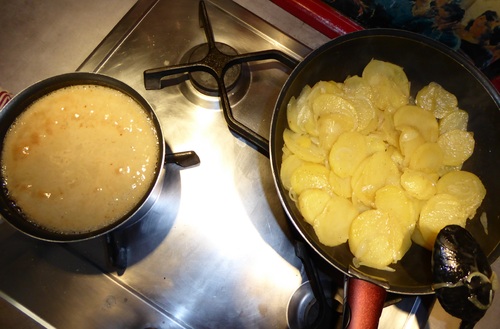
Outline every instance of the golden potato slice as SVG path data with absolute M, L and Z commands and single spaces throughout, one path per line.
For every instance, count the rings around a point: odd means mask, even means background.
M 403 128 L 408 126 L 416 128 L 424 139 L 429 142 L 436 142 L 438 138 L 439 134 L 438 122 L 431 112 L 425 110 L 417 106 L 411 105 L 406 105 L 399 108 L 394 114 L 394 127 L 401 131 Z
M 440 168 L 437 173 L 439 177 L 441 177 L 448 173 L 453 171 L 457 171 L 462 170 L 462 165 L 458 166 L 444 166 Z
M 358 215 L 358 211 L 348 199 L 334 195 L 328 202 L 322 213 L 315 220 L 313 227 L 318 238 L 321 243 L 327 246 L 336 246 L 346 242 L 348 238 L 352 221 Z
M 326 152 L 319 146 L 314 143 L 311 138 L 308 134 L 301 134 L 293 132 L 289 129 L 285 129 L 283 134 L 283 138 L 285 143 L 289 150 L 295 154 L 300 158 L 305 161 L 316 163 L 324 163 L 326 159 Z
M 375 193 L 375 207 L 379 210 L 388 213 L 397 223 L 401 225 L 401 229 L 405 231 L 409 231 L 408 238 L 409 238 L 418 218 L 415 208 L 414 203 L 401 187 L 389 185 L 381 188 Z
M 422 247 L 427 248 L 426 245 L 425 241 L 419 228 L 417 224 L 413 231 L 411 238 L 412 242 L 413 242 Z
M 379 119 L 381 123 L 377 130 L 371 133 L 373 135 L 377 135 L 379 136 L 390 145 L 397 147 L 399 147 L 399 131 L 395 129 L 393 118 L 393 114 L 388 112 L 381 112 Z
M 290 190 L 291 186 L 291 177 L 294 171 L 304 163 L 305 161 L 301 159 L 297 156 L 295 154 L 291 154 L 283 160 L 281 165 L 280 172 L 280 178 L 283 185 L 285 189 Z
M 352 117 L 354 125 L 354 129 L 357 129 L 358 123 L 357 113 L 354 107 L 348 100 L 341 96 L 333 94 L 320 94 L 312 100 L 312 109 L 315 116 L 319 117 L 325 114 L 332 113 L 337 113 L 351 117 Z
M 388 77 L 399 89 L 402 93 L 408 96 L 409 94 L 409 82 L 405 72 L 402 67 L 389 62 L 373 59 L 365 66 L 365 67 L 362 73 L 363 78 L 368 80 L 368 83 L 371 84 L 371 79 L 380 75 Z
M 282 161 L 283 161 L 291 155 L 293 155 L 293 154 L 288 148 L 285 144 L 282 148 Z
M 301 214 L 304 217 L 305 221 L 312 225 L 313 225 L 316 218 L 322 213 L 331 197 L 329 193 L 323 190 L 313 188 L 302 191 L 298 197 L 297 205 Z
M 393 112 L 400 107 L 408 103 L 409 95 L 409 83 L 407 77 L 402 68 L 394 64 L 378 60 L 371 60 L 364 69 L 362 73 L 362 78 L 366 80 L 373 90 L 373 92 L 376 96 L 373 100 L 375 106 L 384 111 Z
M 454 171 L 446 174 L 439 179 L 437 183 L 437 193 L 446 193 L 455 196 L 460 202 L 468 218 L 472 219 L 475 215 L 478 208 L 481 204 L 486 194 L 486 190 L 480 179 L 473 173 L 465 171 Z
M 330 170 L 329 182 L 332 190 L 336 195 L 346 198 L 350 198 L 352 195 L 351 179 L 350 175 L 349 177 L 342 178 L 336 174 L 333 170 Z
M 355 172 L 351 180 L 353 192 L 353 198 L 355 198 L 368 207 L 374 207 L 375 194 L 377 190 L 387 185 L 399 185 L 400 177 L 400 173 L 398 167 L 392 160 L 388 152 L 377 152 L 364 160 L 359 166 Z
M 364 160 L 367 155 L 367 144 L 365 136 L 357 132 L 354 131 L 350 132 L 346 132 L 340 135 L 332 147 L 329 156 L 329 161 L 330 167 L 339 177 L 344 178 L 353 175 L 354 171 L 358 168 L 359 164 Z
M 340 113 L 328 113 L 319 117 L 317 121 L 318 128 L 318 132 L 319 144 L 324 150 L 329 152 L 331 148 L 334 143 L 342 133 L 354 130 L 354 119 L 350 116 L 345 115 Z
M 382 152 L 387 150 L 387 146 L 386 144 L 380 135 L 371 134 L 369 135 L 365 135 L 367 155 L 370 155 L 378 152 Z
M 350 99 L 353 98 L 364 98 L 371 102 L 372 102 L 375 96 L 371 87 L 367 80 L 359 76 L 355 75 L 349 77 L 344 80 L 343 87 L 344 94 Z
M 311 91 L 308 97 L 309 106 L 312 108 L 314 100 L 320 95 L 323 94 L 333 94 L 341 96 L 343 95 L 343 88 L 342 83 L 338 83 L 333 81 L 318 81 L 311 89 Z
M 331 190 L 329 183 L 329 170 L 325 166 L 320 164 L 304 162 L 301 166 L 294 170 L 290 178 L 291 188 L 296 195 L 300 195 L 304 190 L 315 188 L 318 189 L 323 189 L 327 191 Z
M 410 196 L 419 200 L 427 200 L 431 198 L 437 191 L 437 186 L 438 175 L 434 173 L 426 173 L 416 170 L 409 169 L 405 169 L 401 177 L 401 185 L 403 188 Z
M 421 171 L 425 173 L 434 173 L 438 171 L 443 165 L 443 152 L 441 148 L 437 143 L 425 143 L 416 148 L 412 155 L 410 157 L 409 168 L 414 170 Z
M 373 103 L 374 95 L 371 87 L 366 80 L 358 76 L 351 76 L 346 79 L 343 84 L 344 97 L 352 103 L 357 113 L 358 121 L 358 125 L 357 130 L 366 135 L 376 129 L 378 125 L 378 109 L 376 109 Z
M 432 250 L 436 237 L 440 230 L 444 228 L 445 226 L 454 224 L 465 227 L 467 218 L 467 214 L 464 210 L 459 199 L 451 194 L 443 193 L 438 193 L 429 199 L 422 207 L 418 223 L 419 230 L 422 236 L 425 248 Z
M 378 125 L 378 121 L 377 110 L 373 105 L 367 98 L 361 97 L 347 97 L 348 101 L 353 105 L 357 114 L 357 130 L 366 135 L 376 129 Z
M 420 133 L 415 127 L 409 126 L 401 126 L 399 130 L 401 131 L 399 138 L 399 147 L 401 154 L 405 156 L 406 164 L 408 163 L 411 155 L 419 146 L 425 143 L 425 140 Z
M 411 242 L 409 235 L 401 229 L 396 221 L 386 213 L 376 209 L 372 209 L 359 214 L 352 222 L 348 241 L 350 249 L 359 264 L 380 269 L 387 269 L 388 265 L 396 262 L 401 259 L 405 252 L 409 249 Z
M 455 129 L 447 132 L 439 136 L 437 143 L 443 151 L 443 164 L 449 166 L 459 166 L 463 164 L 472 154 L 475 146 L 475 141 L 471 132 L 460 130 Z
M 387 151 L 391 159 L 396 165 L 400 171 L 403 171 L 405 167 L 404 160 L 404 158 L 399 149 L 391 145 L 387 148 Z
M 454 130 L 461 130 L 466 131 L 468 123 L 469 116 L 467 112 L 462 110 L 457 110 L 450 113 L 443 118 L 439 122 L 439 134 L 441 135 L 449 131 Z
M 289 128 L 294 132 L 301 134 L 304 133 L 309 133 L 310 130 L 314 130 L 315 120 L 313 113 L 308 101 L 308 97 L 311 92 L 311 87 L 305 86 L 297 98 L 292 97 L 287 105 L 287 120 Z
M 442 86 L 435 82 L 431 82 L 430 84 L 422 88 L 417 94 L 415 101 L 418 106 L 433 113 L 434 117 L 439 119 L 443 118 L 452 112 L 458 110 L 458 102 L 456 96 L 449 92 L 445 90 Z

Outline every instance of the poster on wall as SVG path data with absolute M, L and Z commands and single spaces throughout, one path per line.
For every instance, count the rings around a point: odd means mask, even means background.
M 384 27 L 405 29 L 425 35 L 437 40 L 456 50 L 465 53 L 491 80 L 500 77 L 500 14 L 500 0 L 494 0 L 360 0 L 322 0 L 327 4 L 357 22 L 365 28 Z

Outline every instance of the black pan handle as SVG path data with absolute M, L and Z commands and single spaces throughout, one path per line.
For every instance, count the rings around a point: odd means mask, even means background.
M 170 163 L 174 163 L 179 166 L 185 168 L 196 166 L 200 164 L 200 159 L 198 155 L 193 151 L 186 151 L 182 152 L 170 153 L 166 154 L 164 162 L 165 164 Z

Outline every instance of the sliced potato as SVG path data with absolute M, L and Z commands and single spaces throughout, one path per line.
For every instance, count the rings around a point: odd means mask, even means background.
M 311 87 L 305 86 L 297 98 L 292 97 L 287 105 L 287 120 L 289 128 L 293 131 L 300 134 L 309 132 L 307 131 L 313 129 L 313 125 L 315 124 L 314 119 L 315 119 L 308 101 L 309 99 L 308 97 L 311 92 Z
M 319 189 L 323 189 L 327 191 L 331 190 L 329 183 L 329 171 L 324 165 L 313 163 L 308 163 L 306 162 L 294 170 L 290 178 L 291 188 L 298 196 L 305 190 L 314 188 Z
M 392 112 L 398 108 L 408 103 L 409 93 L 409 82 L 402 68 L 394 64 L 374 59 L 369 62 L 365 67 L 362 73 L 362 76 L 372 88 L 375 95 L 377 95 L 373 100 L 375 105 L 382 110 Z
M 373 92 L 371 87 L 364 79 L 356 75 L 346 79 L 343 84 L 344 96 L 354 107 L 356 110 L 358 118 L 358 125 L 357 130 L 361 132 L 365 135 L 377 128 L 377 114 L 375 106 L 373 104 Z
M 294 171 L 304 163 L 304 161 L 294 154 L 292 154 L 282 161 L 282 162 L 280 170 L 280 178 L 283 185 L 288 191 L 292 186 L 291 185 L 291 177 Z
M 284 161 L 291 155 L 293 155 L 293 152 L 290 151 L 286 145 L 285 144 L 282 148 L 282 161 Z
M 403 230 L 394 228 L 399 228 L 399 224 L 391 217 L 387 213 L 373 209 L 364 212 L 360 214 L 353 220 L 348 242 L 351 251 L 356 258 L 359 264 L 385 270 L 391 264 L 396 262 L 401 259 L 405 252 L 409 249 L 411 242 L 409 235 Z
M 405 167 L 404 162 L 404 158 L 399 149 L 391 145 L 387 149 L 387 151 L 391 159 L 396 165 L 401 172 L 403 171 Z
M 324 163 L 326 159 L 326 152 L 320 146 L 316 145 L 308 134 L 301 134 L 293 132 L 289 129 L 285 129 L 283 135 L 284 142 L 288 149 L 298 156 L 300 158 L 305 161 L 316 163 Z
M 353 130 L 355 124 L 354 119 L 350 116 L 345 115 L 340 113 L 328 113 L 319 117 L 317 121 L 318 128 L 318 132 L 319 144 L 325 151 L 329 152 L 331 148 L 334 143 L 342 133 Z
M 418 224 L 413 231 L 412 235 L 411 236 L 411 240 L 418 245 L 422 247 L 427 248 L 426 245 L 426 243 L 418 226 Z
M 393 114 L 388 112 L 382 112 L 379 120 L 381 121 L 380 126 L 373 134 L 379 136 L 390 145 L 395 146 L 393 147 L 398 147 L 399 139 L 399 131 L 395 129 L 394 123 Z
M 287 111 L 290 129 L 285 130 L 282 164 L 280 178 L 298 207 L 306 222 L 312 225 L 321 243 L 330 246 L 335 246 L 348 240 L 351 251 L 355 254 L 354 263 L 389 270 L 388 265 L 401 259 L 410 246 L 412 241 L 427 248 L 431 248 L 438 231 L 447 224 L 465 225 L 466 220 L 473 217 L 487 192 L 479 179 L 461 171 L 462 164 L 472 153 L 474 143 L 473 134 L 467 131 L 468 113 L 459 109 L 456 97 L 436 83 L 431 83 L 419 91 L 414 102 L 410 97 L 410 84 L 402 68 L 394 64 L 373 59 L 364 69 L 361 76 L 350 76 L 341 83 L 321 80 L 312 87 L 306 86 L 298 97 L 290 100 Z
M 334 196 L 328 202 L 323 212 L 315 220 L 313 227 L 321 243 L 327 246 L 336 246 L 346 242 L 348 240 L 351 224 L 354 218 L 358 215 L 358 211 L 348 199 L 342 197 Z
M 437 142 L 443 151 L 443 164 L 449 166 L 459 166 L 463 164 L 472 154 L 475 146 L 475 141 L 471 132 L 456 129 L 447 132 L 443 134 L 439 137 Z
M 421 135 L 426 141 L 431 142 L 436 142 L 438 138 L 439 132 L 438 122 L 431 112 L 425 110 L 417 106 L 411 105 L 406 105 L 399 108 L 394 114 L 394 127 L 399 130 L 402 130 L 403 128 L 408 126 L 413 127 L 418 130 Z
M 330 170 L 329 182 L 332 190 L 336 195 L 346 198 L 350 198 L 352 195 L 351 179 L 350 175 L 349 177 L 342 178 L 336 174 L 333 170 Z
M 439 122 L 439 134 L 441 135 L 449 131 L 454 130 L 460 130 L 467 131 L 468 120 L 469 116 L 467 112 L 462 110 L 457 110 L 450 113 L 443 118 Z
M 416 148 L 410 158 L 409 167 L 411 169 L 428 173 L 434 173 L 438 171 L 443 165 L 443 152 L 441 148 L 437 143 L 425 143 Z
M 340 135 L 337 140 L 333 145 L 329 155 L 329 160 L 330 168 L 341 178 L 352 176 L 354 172 L 367 155 L 367 144 L 365 136 L 357 132 L 353 131 L 351 132 L 346 132 Z
M 415 127 L 409 126 L 400 126 L 399 130 L 401 131 L 399 138 L 399 148 L 402 155 L 404 155 L 407 160 L 406 163 L 408 163 L 411 156 L 416 149 L 421 145 L 425 143 L 425 140 L 420 133 Z
M 434 117 L 439 119 L 443 118 L 452 112 L 458 110 L 458 102 L 456 96 L 449 92 L 445 90 L 442 86 L 435 82 L 431 82 L 430 84 L 424 87 L 417 93 L 416 100 L 416 104 L 422 108 L 428 110 L 433 113 Z
M 408 238 L 411 234 L 418 218 L 414 204 L 414 203 L 401 187 L 388 185 L 381 188 L 375 193 L 375 205 L 376 209 L 387 213 L 400 225 L 402 230 L 409 231 Z
M 367 148 L 366 147 L 367 152 L 367 156 L 375 153 L 380 152 L 386 151 L 388 147 L 387 146 L 383 139 L 378 135 L 371 134 L 366 136 L 365 137 Z
M 473 173 L 465 171 L 454 171 L 446 174 L 439 179 L 437 183 L 437 193 L 446 193 L 455 196 L 460 202 L 465 211 L 468 218 L 472 219 L 475 215 L 478 208 L 481 204 L 486 194 L 486 190 L 480 179 Z
M 310 189 L 303 190 L 299 195 L 297 204 L 300 211 L 304 218 L 309 224 L 313 225 L 315 220 L 324 210 L 328 202 L 331 198 L 330 194 L 326 191 L 319 189 L 314 188 Z
M 343 87 L 341 83 L 340 84 L 333 81 L 319 81 L 311 87 L 311 92 L 307 96 L 307 100 L 308 104 L 311 109 L 313 108 L 313 104 L 317 97 L 322 94 L 332 94 L 337 95 L 343 97 Z
M 367 80 L 357 75 L 346 78 L 343 84 L 343 90 L 345 95 L 351 99 L 363 98 L 368 100 L 371 103 L 376 96 Z
M 418 224 L 419 230 L 422 236 L 425 248 L 432 250 L 436 237 L 440 230 L 444 228 L 445 226 L 454 224 L 465 227 L 467 218 L 467 214 L 458 198 L 450 194 L 444 193 L 439 193 L 435 195 L 424 204 L 421 210 Z
M 358 123 L 357 113 L 355 108 L 348 100 L 341 96 L 333 94 L 320 94 L 313 100 L 312 105 L 313 112 L 316 117 L 320 117 L 322 115 L 330 113 L 337 113 L 351 117 L 352 117 L 354 124 L 354 129 L 357 129 Z
M 414 170 L 408 168 L 404 170 L 403 174 L 401 176 L 401 185 L 403 188 L 410 196 L 419 200 L 427 200 L 431 198 L 437 191 L 437 186 L 438 175 L 434 173 L 425 173 L 420 171 Z
M 398 168 L 391 158 L 388 152 L 377 152 L 364 160 L 359 166 L 355 172 L 351 180 L 354 197 L 365 205 L 371 207 L 375 206 L 374 200 L 376 191 L 381 188 L 387 185 L 399 185 L 400 177 L 400 173 Z
M 371 87 L 366 80 L 356 75 L 347 78 L 344 82 L 343 87 L 345 97 L 352 103 L 356 110 L 358 119 L 358 125 L 357 130 L 366 135 L 376 129 L 378 125 L 378 109 L 375 108 L 373 100 L 375 96 Z

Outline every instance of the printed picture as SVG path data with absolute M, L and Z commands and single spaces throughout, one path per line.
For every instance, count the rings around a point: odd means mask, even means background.
M 475 64 L 479 68 L 491 78 L 500 74 L 499 62 L 500 52 L 500 1 L 494 0 L 401 0 L 397 1 L 391 0 L 322 0 L 329 5 L 357 22 L 366 28 L 380 27 L 399 28 L 419 33 L 440 41 L 455 50 L 464 52 Z

